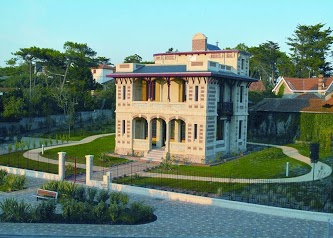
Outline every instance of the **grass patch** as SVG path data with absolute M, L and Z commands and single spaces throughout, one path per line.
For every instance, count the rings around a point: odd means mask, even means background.
M 15 152 L 7 154 L 1 155 L 0 156 L 0 164 L 3 165 L 11 167 L 26 169 L 30 170 L 46 172 L 54 174 L 58 174 L 58 165 L 56 164 L 52 164 L 28 159 L 23 156 L 24 151 L 18 151 L 20 152 Z M 74 172 L 69 170 L 68 172 L 66 169 L 66 176 L 69 176 L 74 174 Z M 77 173 L 81 173 L 86 171 L 82 169 L 77 169 Z
M 71 135 L 69 139 L 69 140 L 74 141 L 79 141 L 87 137 L 94 135 L 101 134 L 114 133 L 115 124 L 109 124 L 107 125 L 103 125 L 103 128 L 94 128 L 91 126 L 88 128 L 77 128 L 71 131 Z M 64 129 L 66 130 L 60 130 L 53 132 L 38 135 L 38 137 L 45 138 L 49 139 L 49 138 L 53 139 L 57 139 L 61 140 L 62 137 L 68 137 L 68 129 Z
M 160 188 L 158 189 L 164 188 L 170 190 L 183 190 L 183 192 L 193 191 L 201 193 L 217 194 L 220 189 L 224 190 L 222 191 L 228 192 L 242 190 L 246 184 L 232 183 L 222 183 L 216 182 L 198 181 L 184 180 L 163 178 L 137 177 L 124 177 L 122 178 L 118 178 L 113 181 L 116 183 L 123 184 L 127 184 L 137 186 Z
M 292 144 L 286 145 L 292 147 L 298 150 L 301 155 L 305 156 L 310 157 L 310 145 L 306 143 L 299 143 L 295 144 Z M 333 157 L 333 151 L 324 151 L 319 148 L 319 160 L 321 161 L 327 158 Z
M 186 166 L 182 165 L 178 166 L 173 166 L 166 168 L 160 167 L 150 171 L 150 172 L 174 174 L 193 176 L 208 177 L 245 178 L 256 178 L 260 179 L 275 178 L 280 178 L 285 177 L 286 162 L 289 162 L 289 177 L 293 177 L 308 173 L 311 169 L 310 166 L 302 162 L 292 159 L 284 154 L 281 149 L 275 148 L 268 148 L 261 151 L 249 154 L 239 158 L 219 165 L 207 167 L 205 166 Z
M 77 162 L 78 163 L 85 164 L 86 162 L 85 155 L 94 155 L 94 165 L 100 166 L 107 167 L 128 162 L 129 160 L 122 158 L 115 157 L 104 155 L 113 152 L 115 145 L 115 135 L 110 136 L 102 137 L 95 140 L 89 143 L 64 147 L 61 147 L 44 151 L 43 157 L 49 158 L 54 160 L 58 160 L 58 152 L 62 151 L 66 151 L 66 161 L 74 162 L 75 157 Z

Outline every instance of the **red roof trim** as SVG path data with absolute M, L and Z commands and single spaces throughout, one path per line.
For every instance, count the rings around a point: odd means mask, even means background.
M 106 77 L 119 78 L 141 77 L 198 77 L 196 76 L 208 77 L 212 75 L 212 73 L 210 72 L 177 72 L 171 73 L 173 72 L 169 73 L 116 73 L 108 75 L 106 75 Z

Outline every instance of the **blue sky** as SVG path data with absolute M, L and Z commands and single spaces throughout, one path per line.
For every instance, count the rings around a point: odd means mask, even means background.
M 191 39 L 195 33 L 202 32 L 207 36 L 210 43 L 218 41 L 221 48 L 233 47 L 240 43 L 244 43 L 249 46 L 256 46 L 269 40 L 279 43 L 282 50 L 287 52 L 286 38 L 291 37 L 298 24 L 305 25 L 326 24 L 325 29 L 329 27 L 333 28 L 333 0 L 306 1 L 300 0 L 282 0 L 276 1 L 260 0 L 141 0 L 8 0 L 2 0 L 0 15 L 0 67 L 5 66 L 5 61 L 12 57 L 11 53 L 23 48 L 33 46 L 51 48 L 62 51 L 63 44 L 67 41 L 86 43 L 101 56 L 109 57 L 114 64 L 121 63 L 127 55 L 138 54 L 145 60 L 152 60 L 153 53 L 161 53 L 172 47 L 181 51 L 191 51 Z

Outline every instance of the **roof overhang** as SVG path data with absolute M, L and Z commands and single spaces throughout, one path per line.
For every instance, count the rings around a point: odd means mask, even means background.
M 106 76 L 106 77 L 119 78 L 146 78 L 167 77 L 208 77 L 223 78 L 252 82 L 256 82 L 257 80 L 252 78 L 239 75 L 235 74 L 225 74 L 222 72 L 170 72 L 166 73 L 115 73 L 107 75 Z

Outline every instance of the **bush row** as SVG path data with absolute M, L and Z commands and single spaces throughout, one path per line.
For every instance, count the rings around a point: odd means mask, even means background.
M 58 192 L 59 202 L 62 208 L 60 213 L 56 213 L 56 203 L 52 201 L 44 201 L 36 206 L 32 206 L 28 203 L 18 201 L 14 199 L 6 199 L 0 203 L 0 221 L 5 222 L 48 222 L 71 223 L 109 224 L 140 224 L 150 222 L 155 220 L 154 209 L 141 201 L 129 203 L 129 198 L 125 193 L 119 192 L 109 192 L 105 190 L 99 190 L 95 188 L 86 187 L 72 183 L 63 181 L 52 181 L 43 185 L 41 188 Z
M 5 191 L 13 191 L 22 190 L 24 187 L 26 182 L 26 178 L 24 175 L 20 175 L 8 174 L 6 170 L 0 170 L 0 190 Z

